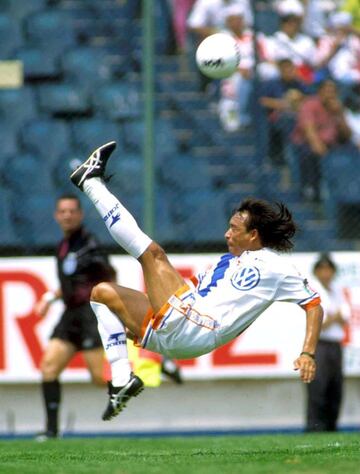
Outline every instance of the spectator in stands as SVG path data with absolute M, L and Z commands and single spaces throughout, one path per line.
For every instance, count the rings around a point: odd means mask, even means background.
M 324 35 L 327 27 L 328 17 L 336 8 L 336 1 L 322 0 L 302 0 L 304 7 L 305 11 L 304 15 L 303 28 L 304 33 L 315 39 L 317 39 Z
M 245 20 L 247 24 L 251 24 L 252 20 L 251 10 L 249 0 L 196 0 L 187 22 L 188 29 L 192 36 L 193 43 L 196 46 L 206 37 L 224 29 L 225 25 L 225 19 L 224 12 L 228 6 L 239 5 L 244 8 Z M 200 76 L 200 89 L 208 92 L 208 85 L 213 82 L 213 81 L 199 72 Z
M 360 83 L 360 36 L 353 33 L 352 26 L 352 14 L 345 12 L 338 12 L 331 15 L 329 19 L 329 25 L 328 34 L 319 39 L 318 50 L 318 62 L 325 65 L 326 64 L 332 78 L 343 85 L 351 85 Z
M 232 5 L 224 8 L 225 26 L 226 30 L 236 38 L 239 49 L 240 57 L 240 62 L 238 70 L 230 77 L 221 81 L 220 86 L 219 117 L 225 131 L 232 132 L 248 127 L 251 121 L 250 104 L 253 88 L 253 77 L 254 57 L 253 36 L 252 31 L 246 28 L 245 19 L 245 10 L 243 6 L 239 5 Z
M 339 99 L 336 86 L 334 82 L 330 80 L 324 80 L 318 86 L 317 93 L 305 99 L 301 105 L 298 114 L 297 120 L 293 134 L 293 141 L 295 145 L 295 150 L 300 167 L 302 191 L 304 199 L 318 203 L 321 199 L 321 161 L 325 158 L 328 151 L 338 144 L 348 141 L 351 135 L 351 132 L 345 118 L 342 104 Z
M 291 59 L 285 58 L 278 61 L 279 77 L 261 82 L 260 97 L 260 103 L 266 109 L 268 121 L 268 151 L 271 162 L 276 165 L 282 167 L 286 165 L 284 152 L 286 144 L 295 124 L 297 111 L 304 97 L 309 91 L 307 85 L 302 81 L 298 79 L 296 69 Z
M 317 373 L 315 379 L 307 387 L 307 410 L 306 431 L 310 432 L 317 431 L 336 431 L 342 396 L 343 381 L 342 358 L 342 344 L 345 334 L 344 328 L 349 314 L 349 309 L 345 301 L 340 288 L 336 286 L 334 282 L 337 272 L 337 267 L 328 254 L 322 254 L 316 262 L 313 268 L 315 280 L 311 285 L 320 295 L 324 311 L 324 317 L 318 345 L 315 354 L 315 358 L 317 366 Z
M 353 94 L 351 94 L 344 100 L 345 110 L 345 117 L 349 127 L 351 130 L 351 139 L 360 152 L 360 84 L 352 88 Z
M 268 74 L 277 75 L 276 63 L 281 59 L 285 57 L 291 59 L 297 70 L 298 77 L 308 83 L 312 83 L 314 79 L 314 70 L 316 66 L 316 46 L 314 40 L 301 32 L 304 10 L 301 2 L 294 0 L 288 0 L 278 4 L 278 11 L 280 19 L 280 29 L 267 39 L 264 50 L 267 62 L 274 64 L 272 70 L 269 69 Z
M 239 5 L 244 8 L 244 15 L 246 24 L 252 24 L 252 15 L 249 0 L 196 0 L 196 1 L 188 19 L 187 24 L 190 32 L 192 32 L 197 37 L 198 43 L 206 37 L 224 28 L 225 22 L 224 12 L 228 6 Z
M 186 23 L 189 12 L 196 0 L 171 0 L 172 7 L 172 11 L 173 25 L 175 36 L 178 52 L 184 51 L 186 46 L 186 39 L 187 27 Z

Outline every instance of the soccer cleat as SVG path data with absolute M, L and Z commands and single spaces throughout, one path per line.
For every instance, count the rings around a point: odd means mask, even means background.
M 40 442 L 45 442 L 49 440 L 56 439 L 58 438 L 58 434 L 52 431 L 46 431 L 44 432 L 38 433 L 35 437 L 35 441 Z
M 144 385 L 141 379 L 135 375 L 132 374 L 129 381 L 125 386 L 121 387 L 114 387 L 109 381 L 108 386 L 109 402 L 102 416 L 102 420 L 106 421 L 111 419 L 117 415 L 125 408 L 127 403 L 131 397 L 137 396 L 143 389 Z
M 111 154 L 116 147 L 116 142 L 112 141 L 105 144 L 95 150 L 86 161 L 79 166 L 70 176 L 70 178 L 74 185 L 78 187 L 81 190 L 83 190 L 83 185 L 86 179 L 97 177 L 104 178 L 104 174 L 107 162 Z
M 180 369 L 174 361 L 170 359 L 164 358 L 161 367 L 161 373 L 168 377 L 170 379 L 174 382 L 178 384 L 182 384 L 183 382 L 182 375 L 181 377 Z

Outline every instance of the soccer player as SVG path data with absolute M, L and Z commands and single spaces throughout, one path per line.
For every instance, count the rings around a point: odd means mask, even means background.
M 124 408 L 129 398 L 138 394 L 143 388 L 143 382 L 131 372 L 126 349 L 126 336 L 132 336 L 145 348 L 172 358 L 191 358 L 205 354 L 235 338 L 247 328 L 275 301 L 294 302 L 302 307 L 306 314 L 306 330 L 302 351 L 294 362 L 294 370 L 299 370 L 302 381 L 308 383 L 314 379 L 316 366 L 314 356 L 322 321 L 322 310 L 318 294 L 311 289 L 297 270 L 277 253 L 291 249 L 296 228 L 289 210 L 281 203 L 275 207 L 264 201 L 253 199 L 246 199 L 232 215 L 225 236 L 229 252 L 221 257 L 213 267 L 202 275 L 195 286 L 186 282 L 170 263 L 163 249 L 140 229 L 130 213 L 106 187 L 105 169 L 108 160 L 116 146 L 116 142 L 110 142 L 95 150 L 91 156 L 71 174 L 71 181 L 86 194 L 94 204 L 114 239 L 142 265 L 147 294 L 108 282 L 100 283 L 93 288 L 90 303 L 103 330 L 102 339 L 112 373 L 108 404 L 103 415 L 104 421 L 113 418 Z M 209 206 L 209 219 L 212 214 Z

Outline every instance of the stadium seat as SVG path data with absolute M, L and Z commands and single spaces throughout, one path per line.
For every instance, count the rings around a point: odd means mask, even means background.
M 169 121 L 157 118 L 154 125 L 155 131 L 154 135 L 156 156 L 156 162 L 160 163 L 167 160 L 167 158 L 178 152 L 178 150 L 175 133 Z M 144 145 L 145 127 L 145 120 L 137 119 L 135 120 L 126 120 L 123 125 L 124 129 L 124 141 L 125 147 L 128 151 L 138 153 L 142 151 Z
M 42 157 L 49 165 L 57 159 L 60 155 L 69 153 L 71 140 L 70 131 L 67 122 L 65 121 L 50 119 L 37 119 L 27 123 L 22 128 L 20 134 L 21 143 L 28 152 L 36 154 Z
M 144 167 L 142 155 L 138 154 L 125 154 L 120 152 L 118 157 L 114 157 L 115 159 L 109 161 L 109 164 L 107 168 L 110 175 L 113 175 L 111 182 L 115 189 L 119 189 L 119 192 L 126 195 L 138 194 L 142 194 L 144 189 Z
M 190 192 L 180 194 L 176 189 L 167 189 L 161 188 L 162 198 L 169 202 L 171 219 L 176 227 L 176 242 L 187 243 L 214 243 L 223 242 L 224 238 L 224 234 L 228 225 L 229 212 L 226 208 L 225 195 L 223 191 L 220 192 L 212 189 L 195 189 Z M 181 205 L 177 204 L 181 201 Z
M 9 159 L 6 165 L 2 167 L 2 176 L 7 186 L 13 191 L 20 195 L 28 197 L 30 195 L 40 192 L 53 192 L 53 185 L 50 172 L 50 169 L 40 156 L 32 154 L 19 154 Z
M 50 114 L 53 116 L 61 116 L 70 114 L 73 115 L 88 115 L 90 111 L 90 105 L 87 93 L 78 85 L 63 83 L 61 84 L 47 84 L 39 86 L 38 93 L 40 110 Z
M 123 148 L 123 131 L 121 125 L 106 119 L 96 118 L 92 118 L 90 119 L 81 119 L 72 121 L 71 127 L 73 140 L 74 144 L 81 152 L 85 154 L 84 158 L 96 148 L 105 143 L 111 141 L 116 141 L 120 150 Z
M 108 118 L 114 120 L 121 120 L 139 118 L 142 113 L 142 109 L 139 91 L 130 84 L 123 81 L 118 81 L 101 87 L 93 94 L 93 103 L 95 110 L 99 115 L 103 115 Z
M 44 80 L 49 79 L 55 79 L 59 77 L 60 73 L 60 69 L 57 56 L 44 48 L 34 47 L 24 47 L 16 51 L 15 58 L 21 60 L 23 64 L 25 79 L 29 80 L 40 79 Z
M 15 224 L 18 233 L 22 238 L 27 249 L 33 251 L 41 247 L 54 247 L 61 237 L 61 232 L 54 220 L 53 214 L 57 195 L 51 192 L 46 192 L 42 190 L 38 190 L 38 192 L 31 193 L 19 202 L 17 201 L 11 203 L 11 211 L 12 219 Z
M 70 149 L 65 155 L 61 155 L 56 162 L 51 164 L 50 170 L 55 191 L 56 191 L 57 195 L 66 194 L 72 194 L 76 193 L 76 189 L 69 179 L 70 174 L 84 161 L 84 156 L 76 150 Z
M 14 18 L 15 18 L 19 21 L 21 21 L 33 12 L 38 11 L 44 8 L 48 0 L 28 0 L 24 1 L 14 0 L 2 0 L 1 3 L 5 4 L 4 9 L 6 11 Z
M 192 193 L 193 190 L 208 190 L 212 188 L 212 184 L 210 172 L 207 162 L 199 158 L 195 158 L 190 155 L 178 154 L 171 157 L 170 156 L 161 168 L 159 172 L 163 186 L 171 187 L 179 192 L 179 197 L 184 193 L 188 192 Z
M 0 119 L 5 121 L 15 127 L 19 126 L 27 120 L 32 119 L 36 114 L 36 104 L 33 90 L 27 87 L 16 89 L 0 89 Z
M 111 76 L 111 66 L 104 51 L 89 47 L 80 47 L 72 50 L 63 55 L 62 62 L 62 67 L 65 79 L 79 84 L 83 87 L 91 90 L 96 89 L 100 85 L 110 80 Z
M 29 46 L 45 47 L 54 53 L 59 53 L 63 52 L 67 49 L 73 47 L 76 43 L 76 36 L 69 16 L 67 13 L 60 10 L 52 9 L 48 9 L 33 13 L 24 20 L 25 31 Z
M 7 59 L 11 58 L 16 48 L 20 46 L 22 42 L 21 31 L 18 23 L 12 18 L 9 15 L 0 13 L 0 59 Z
M 17 131 L 15 127 L 8 123 L 4 119 L 0 119 L 0 141 L 1 145 L 0 164 L 0 170 L 5 158 L 6 158 L 10 155 L 14 155 L 18 152 L 17 143 Z
M 21 244 L 21 242 L 16 232 L 16 228 L 12 219 L 10 206 L 12 197 L 10 192 L 2 188 L 0 195 L 0 213 L 1 217 L 0 230 L 0 247 L 7 246 L 15 247 Z

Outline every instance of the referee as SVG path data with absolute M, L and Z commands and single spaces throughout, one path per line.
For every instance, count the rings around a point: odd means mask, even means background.
M 42 390 L 46 415 L 46 430 L 35 438 L 40 441 L 58 437 L 58 416 L 61 397 L 61 391 L 59 376 L 66 367 L 76 352 L 81 351 L 94 384 L 99 385 L 105 385 L 103 372 L 104 362 L 104 353 L 97 327 L 97 320 L 89 304 L 89 298 L 93 286 L 102 281 L 115 281 L 115 271 L 110 264 L 107 257 L 92 234 L 86 231 L 83 225 L 83 213 L 79 199 L 73 195 L 63 195 L 57 200 L 54 217 L 63 233 L 63 238 L 59 244 L 56 253 L 58 278 L 60 282 L 60 288 L 53 292 L 46 292 L 37 304 L 35 310 L 41 317 L 46 315 L 52 303 L 58 299 L 62 299 L 66 308 L 53 332 L 41 362 Z

